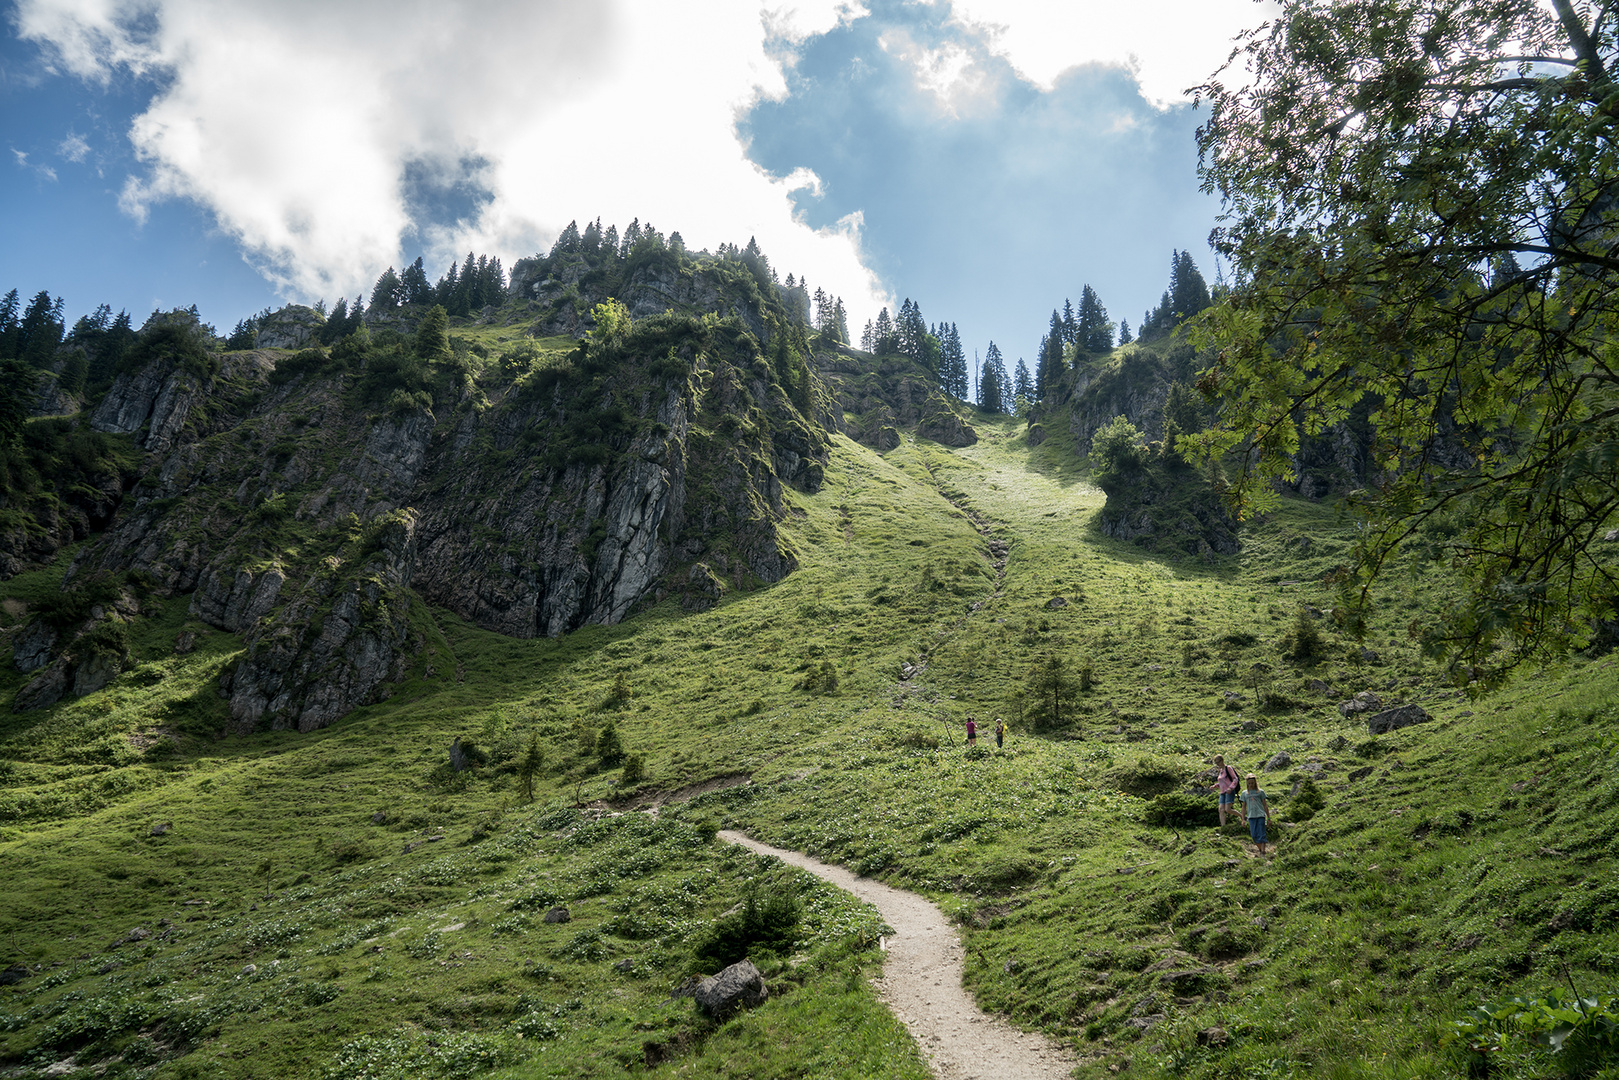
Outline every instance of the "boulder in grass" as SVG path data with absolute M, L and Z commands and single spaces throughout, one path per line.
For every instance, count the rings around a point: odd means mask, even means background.
M 1367 719 L 1368 732 L 1376 735 L 1430 721 L 1434 718 L 1418 705 L 1407 705 L 1377 713 Z
M 751 961 L 744 959 L 724 969 L 717 974 L 702 981 L 696 989 L 694 996 L 698 1007 L 704 1014 L 716 1019 L 727 1017 L 740 1007 L 753 1009 L 768 999 L 769 993 L 761 973 Z

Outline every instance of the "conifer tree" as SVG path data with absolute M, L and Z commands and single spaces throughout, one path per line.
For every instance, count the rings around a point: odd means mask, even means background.
M 1127 344 L 1133 340 L 1129 326 L 1128 321 L 1121 319 L 1120 323 L 1118 344 L 1122 345 Z
M 405 292 L 404 286 L 391 265 L 379 277 L 372 290 L 369 307 L 374 311 L 386 311 L 394 309 L 402 303 Z
M 415 344 L 415 351 L 417 355 L 430 360 L 443 359 L 451 356 L 451 349 L 448 337 L 448 314 L 442 305 L 434 305 L 426 314 L 417 330 Z
M 1029 369 L 1021 357 L 1017 362 L 1013 378 L 1013 389 L 1015 406 L 1014 411 L 1019 413 L 1030 404 L 1037 400 L 1034 390 L 1034 384 Z
M 13 287 L 0 301 L 0 359 L 15 359 L 21 354 L 21 336 L 19 315 L 20 301 L 18 290 Z
M 1062 319 L 1063 339 L 1066 344 L 1073 344 L 1079 341 L 1079 332 L 1077 318 L 1071 300 L 1065 299 Z
M 891 353 L 895 351 L 895 338 L 893 322 L 886 305 L 880 311 L 875 323 L 873 331 L 873 350 L 880 355 Z
M 979 377 L 978 405 L 987 412 L 1007 412 L 1009 382 L 1001 352 L 992 340 L 988 347 Z
M 35 368 L 43 369 L 51 365 L 57 348 L 63 338 L 62 303 L 60 299 L 53 301 L 47 291 L 42 290 L 32 299 L 21 320 L 19 357 Z
M 433 300 L 436 304 L 448 310 L 453 304 L 455 295 L 459 287 L 459 271 L 458 264 L 452 259 L 447 273 L 436 283 Z M 553 246 L 553 254 L 558 250 Z
M 1077 319 L 1077 343 L 1081 349 L 1091 352 L 1104 352 L 1113 347 L 1113 326 L 1108 320 L 1107 313 L 1091 286 L 1087 284 L 1083 288 Z
M 401 304 L 412 305 L 431 303 L 433 299 L 433 292 L 423 266 L 423 259 L 419 256 L 400 276 L 401 288 Z M 372 307 L 376 306 L 374 301 Z

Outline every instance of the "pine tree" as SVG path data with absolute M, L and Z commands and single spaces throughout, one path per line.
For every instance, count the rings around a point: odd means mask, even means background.
M 369 307 L 374 311 L 389 311 L 399 306 L 403 301 L 405 289 L 399 277 L 391 265 L 378 278 L 371 292 Z
M 19 316 L 20 302 L 18 290 L 13 287 L 0 301 L 0 360 L 17 358 L 21 351 L 21 336 Z
M 1087 283 L 1083 288 L 1077 319 L 1077 342 L 1080 348 L 1090 352 L 1105 352 L 1113 347 L 1113 326 L 1108 320 L 1107 313 L 1093 289 Z
M 459 271 L 458 264 L 452 260 L 447 272 L 436 284 L 433 300 L 437 306 L 444 307 L 447 311 L 453 305 L 455 296 L 459 288 Z
M 417 330 L 415 344 L 416 355 L 431 360 L 448 358 L 452 353 L 448 337 L 448 315 L 442 305 L 434 305 L 426 314 Z
M 1037 400 L 1034 389 L 1034 383 L 1029 370 L 1021 357 L 1016 364 L 1013 380 L 1013 390 L 1015 406 L 1014 411 L 1020 413 L 1029 405 Z
M 839 343 L 848 344 L 851 339 L 847 321 L 847 317 L 843 302 L 839 296 L 834 306 L 836 339 Z
M 433 292 L 423 266 L 423 259 L 419 256 L 400 276 L 402 292 L 400 302 L 406 305 L 427 304 L 433 302 Z M 374 301 L 372 307 L 376 306 Z
M 599 217 L 587 225 L 582 236 L 582 251 L 589 258 L 594 258 L 600 251 L 602 239 L 602 231 Z
M 1194 316 L 1211 305 L 1211 300 L 1206 283 L 1188 252 L 1178 252 L 1175 257 L 1170 290 L 1174 318 L 1177 325 Z
M 0 358 L 0 450 L 11 446 L 19 439 L 27 423 L 41 377 L 41 372 L 20 358 Z
M 1079 330 L 1076 315 L 1071 301 L 1065 298 L 1062 321 L 1063 337 L 1065 344 L 1076 344 L 1079 340 Z
M 18 356 L 33 367 L 43 369 L 51 366 L 57 348 L 61 342 L 65 328 L 62 322 L 60 300 L 53 301 L 47 291 L 41 290 L 31 301 L 22 318 L 20 325 L 20 345 Z
M 1121 345 L 1127 344 L 1133 340 L 1127 320 L 1121 319 L 1119 333 L 1118 343 Z
M 1001 352 L 992 340 L 988 347 L 979 377 L 978 406 L 986 411 L 998 413 L 1007 411 L 1007 399 L 1011 395 L 1005 392 L 1009 384 Z
M 874 344 L 873 349 L 878 355 L 890 354 L 895 351 L 895 338 L 893 322 L 886 305 L 880 311 L 874 326 L 873 335 Z
M 861 351 L 870 352 L 874 351 L 875 343 L 875 333 L 873 321 L 868 320 L 863 329 L 861 337 Z
M 550 252 L 548 257 L 553 260 L 566 255 L 578 254 L 582 247 L 582 239 L 575 220 L 571 220 L 559 235 Z

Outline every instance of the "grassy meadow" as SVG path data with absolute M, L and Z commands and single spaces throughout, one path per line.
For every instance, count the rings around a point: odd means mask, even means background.
M 970 988 L 982 1005 L 1074 1045 L 1085 1075 L 1383 1078 L 1619 1072 L 1619 1053 L 1551 1054 L 1471 1011 L 1491 1002 L 1614 994 L 1619 955 L 1619 796 L 1613 659 L 1576 659 L 1477 700 L 1445 684 L 1404 633 L 1444 595 L 1443 569 L 1414 560 L 1390 573 L 1366 641 L 1342 640 L 1322 613 L 1334 602 L 1322 578 L 1346 557 L 1351 524 L 1333 506 L 1293 503 L 1248 529 L 1240 557 L 1172 562 L 1100 537 L 1090 523 L 1104 498 L 1057 438 L 1029 449 L 1015 420 L 977 417 L 981 442 L 959 451 L 910 439 L 883 456 L 838 437 L 822 491 L 789 494 L 796 573 L 695 615 L 666 602 L 615 626 L 535 642 L 500 638 L 417 602 L 411 613 L 430 649 L 392 696 L 316 733 L 220 737 L 227 714 L 216 680 L 241 643 L 188 617 L 187 598 L 146 598 L 130 639 L 137 664 L 102 692 L 0 720 L 0 1076 L 283 1077 L 927 1076 L 916 1048 L 868 987 L 885 929 L 873 910 L 781 864 L 713 841 L 728 826 L 930 895 L 963 926 Z M 675 990 L 750 895 L 791 902 L 797 936 L 749 950 L 772 988 L 767 1005 L 721 1024 L 703 1021 Z M 1217 752 L 1260 779 L 1278 811 L 1274 858 L 1259 858 L 1240 827 L 1214 825 L 1212 799 L 1182 799 Z M 1029 671 L 1053 655 L 1085 680 L 1062 727 L 1034 731 Z M 1435 721 L 1376 738 L 1337 705 L 1361 691 L 1426 708 Z M 0 583 L 6 644 L 56 588 L 71 551 L 53 566 Z M 967 715 L 1012 721 L 1006 747 L 962 745 Z M 449 749 L 457 738 L 480 765 L 454 772 Z M 7 702 L 26 680 L 6 665 L 0 694 Z M 609 724 L 627 757 L 599 754 Z

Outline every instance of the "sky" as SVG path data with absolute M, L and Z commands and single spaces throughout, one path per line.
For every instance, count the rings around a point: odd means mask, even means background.
M 1033 357 L 1053 310 L 1091 284 L 1114 319 L 1137 324 L 1167 286 L 1172 250 L 1189 250 L 1211 283 L 1217 272 L 1206 241 L 1219 206 L 1197 186 L 1195 132 L 1201 116 L 1184 93 L 1224 64 L 1236 35 L 1265 21 L 1271 8 L 1254 0 L 878 0 L 761 5 L 757 0 L 486 0 L 458 3 L 441 0 L 0 0 L 0 288 L 65 297 L 69 323 L 104 302 L 142 322 L 151 311 L 194 305 L 223 332 L 263 308 L 366 293 L 382 270 L 422 257 L 433 280 L 469 250 L 515 260 L 547 249 L 569 220 L 652 224 L 698 250 L 755 238 L 776 269 L 843 297 L 855 332 L 882 307 L 914 299 L 928 322 L 955 322 L 969 352 L 996 341 L 1010 364 Z

